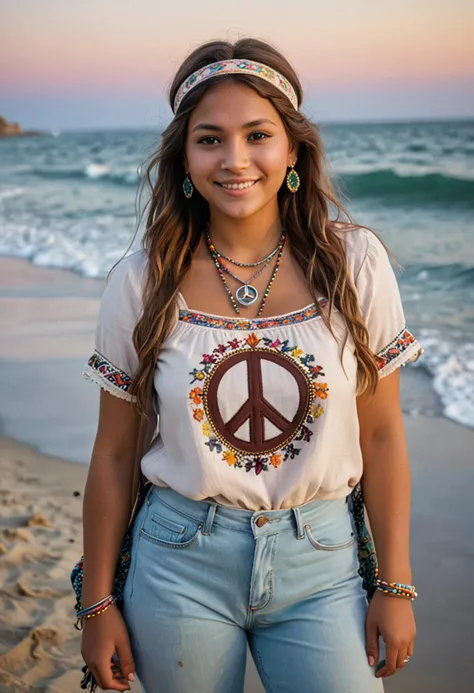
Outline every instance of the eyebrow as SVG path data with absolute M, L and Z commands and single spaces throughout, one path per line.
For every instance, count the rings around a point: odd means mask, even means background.
M 269 119 L 263 118 L 265 119 L 258 119 L 245 124 L 242 127 L 242 129 L 248 129 L 260 126 L 264 124 L 271 124 L 275 126 L 277 124 Z M 223 128 L 220 127 L 214 124 L 200 123 L 193 128 L 193 132 L 200 130 L 208 130 L 216 132 L 223 132 Z

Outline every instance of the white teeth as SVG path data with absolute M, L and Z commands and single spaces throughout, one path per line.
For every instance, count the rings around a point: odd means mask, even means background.
M 227 189 L 236 190 L 240 190 L 248 188 L 252 186 L 257 182 L 255 181 L 251 181 L 249 182 L 243 183 L 221 184 L 221 186 Z

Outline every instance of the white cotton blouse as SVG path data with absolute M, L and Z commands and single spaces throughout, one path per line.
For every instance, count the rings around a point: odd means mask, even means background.
M 216 316 L 191 310 L 179 296 L 174 327 L 160 351 L 154 376 L 154 405 L 159 418 L 159 431 L 141 461 L 143 475 L 157 486 L 168 487 L 194 500 L 213 499 L 216 503 L 257 511 L 297 506 L 315 499 L 333 499 L 347 496 L 363 475 L 356 401 L 356 360 L 350 336 L 342 349 L 346 325 L 340 313 L 334 311 L 331 321 L 337 340 L 331 334 L 320 315 L 326 304 L 326 299 L 285 315 L 252 319 Z M 371 349 L 379 356 L 379 377 L 385 377 L 400 366 L 417 359 L 423 351 L 414 336 L 407 330 L 397 282 L 385 248 L 373 233 L 365 229 L 347 232 L 344 237 L 349 270 L 358 292 L 360 308 L 368 329 Z M 132 400 L 129 389 L 139 361 L 131 338 L 142 309 L 142 292 L 149 257 L 142 250 L 124 259 L 110 275 L 101 301 L 94 352 L 83 374 L 117 397 Z

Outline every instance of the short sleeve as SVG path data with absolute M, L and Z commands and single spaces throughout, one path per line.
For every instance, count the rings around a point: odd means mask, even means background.
M 369 347 L 377 356 L 380 378 L 388 375 L 406 363 L 416 361 L 423 352 L 423 350 L 415 337 L 407 328 L 397 280 L 385 247 L 373 233 L 366 231 L 367 242 L 365 255 L 355 278 L 355 283 L 359 296 L 359 305 L 369 333 Z
M 84 370 L 83 375 L 113 395 L 128 401 L 135 401 L 136 398 L 129 393 L 133 377 L 138 367 L 138 358 L 133 342 L 133 333 L 142 311 L 142 288 L 143 276 L 146 263 L 146 256 L 144 252 L 138 252 L 124 259 L 110 272 L 100 304 L 98 320 L 95 335 L 95 349 Z

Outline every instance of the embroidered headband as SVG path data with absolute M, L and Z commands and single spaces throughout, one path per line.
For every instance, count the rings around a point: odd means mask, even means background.
M 176 113 L 184 97 L 195 87 L 199 84 L 211 78 L 225 74 L 245 74 L 257 76 L 272 84 L 286 95 L 296 110 L 298 110 L 298 101 L 296 93 L 290 82 L 281 74 L 272 68 L 260 63 L 244 59 L 230 59 L 209 64 L 191 74 L 180 86 L 176 94 L 174 102 L 174 112 Z

